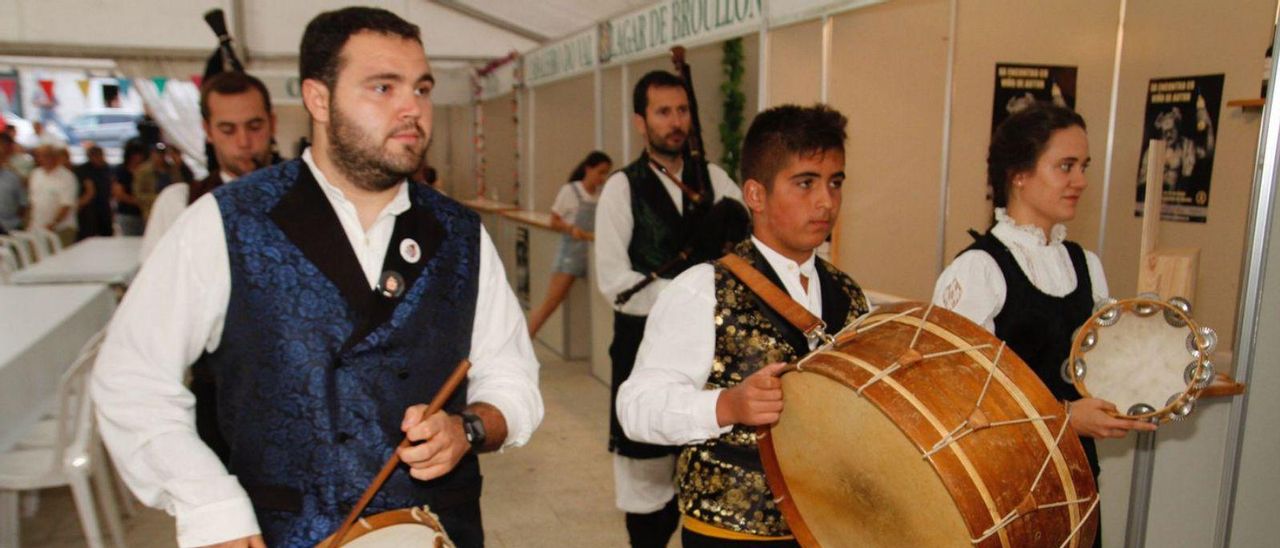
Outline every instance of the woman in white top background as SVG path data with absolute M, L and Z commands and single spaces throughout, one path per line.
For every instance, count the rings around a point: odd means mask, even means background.
M 531 338 L 535 334 L 566 297 L 576 279 L 585 277 L 587 272 L 587 240 L 594 229 L 595 207 L 604 184 L 612 168 L 612 159 L 602 151 L 593 151 L 573 170 L 568 183 L 561 188 L 551 208 L 553 229 L 564 233 L 554 265 L 546 299 L 530 316 L 528 324 Z
M 1061 365 L 1068 358 L 1073 331 L 1090 318 L 1094 304 L 1108 297 L 1107 282 L 1098 256 L 1066 238 L 1065 222 L 1074 219 L 1079 201 L 1088 184 L 1085 173 L 1090 161 L 1084 118 L 1069 109 L 1048 105 L 1037 105 L 1010 117 L 993 132 L 988 158 L 988 179 L 996 208 L 994 225 L 955 259 L 936 282 L 933 303 L 958 313 L 992 331 L 1032 368 L 1058 399 L 1070 402 L 1071 426 L 1079 434 L 1096 477 L 1099 470 L 1093 438 L 1119 438 L 1134 430 L 1155 430 L 1155 424 L 1116 418 L 1114 404 L 1097 398 L 1084 398 L 1061 376 Z

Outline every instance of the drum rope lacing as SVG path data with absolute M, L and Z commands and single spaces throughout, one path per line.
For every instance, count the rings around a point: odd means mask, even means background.
M 890 366 L 877 372 L 865 383 L 855 391 L 861 396 L 866 389 L 905 366 L 909 366 L 925 359 L 935 358 L 977 350 L 990 348 L 990 344 L 984 344 L 948 350 L 922 355 L 914 349 L 935 305 L 930 304 L 922 316 L 906 352 Z M 918 306 L 908 310 L 872 324 L 861 331 L 865 332 L 920 310 Z
M 1037 421 L 1045 421 L 1059 418 L 1055 415 L 1030 417 L 997 421 L 988 421 L 980 406 L 987 394 L 1006 344 L 1002 342 L 992 362 L 993 366 L 988 371 L 988 375 L 971 411 L 969 416 L 941 439 L 928 451 L 923 456 L 926 460 L 945 448 L 970 434 L 986 428 L 1022 424 Z
M 1048 451 L 1032 484 L 1022 502 L 1008 513 L 999 521 L 983 532 L 981 536 L 975 539 L 971 539 L 971 544 L 979 544 L 997 533 L 1021 517 L 1042 510 L 1071 505 L 1076 505 L 1088 502 L 1090 498 L 1060 501 L 1051 503 L 1037 504 L 1034 497 L 1034 493 L 1045 473 L 1054 453 L 1051 449 Z M 1099 495 L 1095 494 L 1092 498 L 1093 503 L 1088 511 L 1060 546 L 1066 546 L 1075 536 L 1081 527 L 1088 519 L 1100 501 Z M 1054 447 L 1058 447 L 1070 421 L 1070 406 L 1065 406 L 1063 423 L 1055 437 Z

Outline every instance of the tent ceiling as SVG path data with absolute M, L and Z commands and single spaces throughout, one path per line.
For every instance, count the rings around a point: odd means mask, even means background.
M 206 55 L 217 43 L 200 16 L 210 8 L 222 8 L 227 14 L 232 35 L 250 60 L 293 62 L 305 23 L 318 13 L 357 3 L 345 0 L 0 0 L 0 51 L 15 54 L 96 57 L 194 60 Z M 363 0 L 359 3 L 387 8 L 423 28 L 424 43 L 431 58 L 443 61 L 483 62 L 516 51 L 526 51 L 585 28 L 600 20 L 652 3 L 650 0 L 383 0 Z

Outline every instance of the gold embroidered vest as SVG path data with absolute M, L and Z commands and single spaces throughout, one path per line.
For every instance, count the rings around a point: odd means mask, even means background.
M 765 479 L 757 447 L 755 428 L 736 425 L 733 429 L 717 438 L 684 447 L 677 462 L 676 482 L 680 512 L 713 526 L 733 531 L 763 536 L 784 536 L 790 533 Z M 793 362 L 809 352 L 804 335 L 771 310 L 729 271 L 715 264 L 715 349 L 712 370 L 706 388 L 728 388 L 736 385 L 765 365 L 777 362 Z M 831 335 L 869 309 L 860 287 L 848 276 L 819 258 L 816 265 L 823 301 L 823 318 Z M 780 279 L 748 239 L 733 249 L 781 288 Z

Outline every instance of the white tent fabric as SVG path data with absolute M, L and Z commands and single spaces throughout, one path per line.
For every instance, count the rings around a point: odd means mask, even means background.
M 193 82 L 173 79 L 166 83 L 162 92 L 151 79 L 134 79 L 135 90 L 141 95 L 148 110 L 164 132 L 166 142 L 178 148 L 185 156 L 188 164 L 198 179 L 203 178 L 207 173 L 204 150 L 204 136 L 199 108 L 199 91 Z

